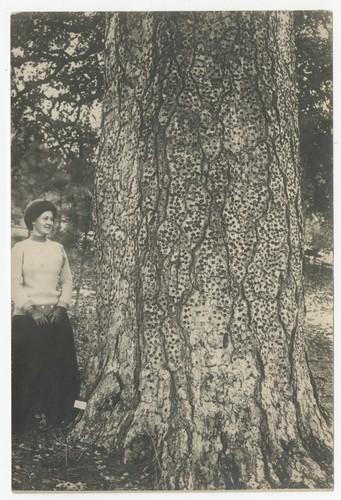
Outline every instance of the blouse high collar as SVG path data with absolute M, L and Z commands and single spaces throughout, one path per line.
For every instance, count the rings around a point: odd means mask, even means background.
M 31 234 L 30 238 L 32 241 L 41 242 L 46 242 L 47 240 L 46 236 L 42 235 L 39 235 Z

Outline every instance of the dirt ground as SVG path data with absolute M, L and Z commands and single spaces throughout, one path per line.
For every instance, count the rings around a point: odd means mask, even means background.
M 116 460 L 116 457 L 94 447 L 84 448 L 75 445 L 70 442 L 67 428 L 54 431 L 46 427 L 43 419 L 37 419 L 37 429 L 21 438 L 14 438 L 12 445 L 12 489 L 18 491 L 123 491 L 156 489 L 155 482 L 157 463 L 126 466 Z M 333 294 L 332 271 L 330 267 L 308 264 L 306 270 L 306 303 L 307 311 L 306 334 L 309 361 L 316 383 L 321 402 L 331 416 L 333 409 L 333 309 L 332 300 Z

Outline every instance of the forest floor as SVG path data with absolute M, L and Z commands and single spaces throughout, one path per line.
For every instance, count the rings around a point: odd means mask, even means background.
M 113 456 L 96 447 L 84 448 L 70 442 L 67 429 L 52 430 L 46 427 L 43 420 L 37 420 L 37 429 L 20 438 L 13 438 L 12 449 L 12 488 L 16 491 L 131 491 L 136 490 L 140 491 L 154 489 L 155 470 L 152 465 L 127 465 L 117 462 Z M 305 284 L 307 313 L 306 334 L 309 361 L 315 379 L 321 403 L 332 416 L 333 405 L 333 276 L 331 267 L 314 263 L 307 263 Z M 94 321 L 94 295 L 89 286 L 82 291 L 83 300 L 80 306 L 84 325 Z M 77 333 L 76 344 L 86 352 L 86 332 L 84 328 L 82 340 Z

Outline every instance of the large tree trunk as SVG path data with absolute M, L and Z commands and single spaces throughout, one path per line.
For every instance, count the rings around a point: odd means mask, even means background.
M 330 487 L 332 436 L 326 415 L 320 407 L 308 364 L 303 338 L 304 310 L 302 267 L 302 225 L 293 29 L 290 13 L 246 13 L 121 13 L 108 15 L 106 39 L 106 85 L 102 147 L 96 182 L 97 261 L 99 268 L 98 305 L 98 375 L 87 409 L 74 434 L 116 450 L 128 461 L 142 459 L 152 451 L 156 454 L 160 481 L 156 487 L 168 489 Z

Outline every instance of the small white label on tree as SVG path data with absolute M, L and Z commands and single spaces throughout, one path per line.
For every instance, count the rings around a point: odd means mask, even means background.
M 87 405 L 87 403 L 83 401 L 75 400 L 74 404 L 74 408 L 82 410 L 85 410 Z

